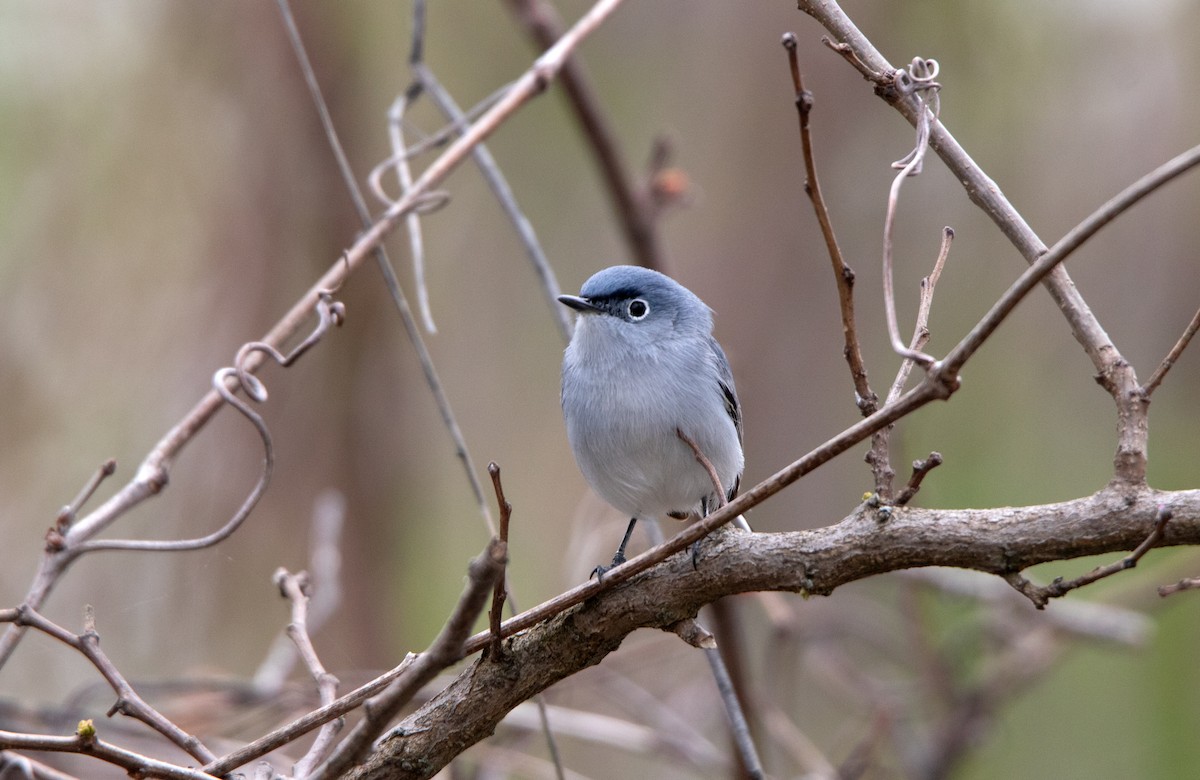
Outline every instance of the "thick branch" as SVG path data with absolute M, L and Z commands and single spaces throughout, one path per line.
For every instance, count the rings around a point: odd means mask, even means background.
M 366 763 L 345 777 L 355 778 L 428 778 L 466 748 L 491 734 L 507 711 L 556 682 L 598 663 L 638 627 L 662 628 L 695 615 L 702 605 L 732 594 L 773 589 L 826 596 L 841 585 L 881 573 L 923 566 L 952 566 L 1002 574 L 1044 562 L 1133 549 L 1152 532 L 1162 504 L 1175 513 L 1164 531 L 1161 545 L 1200 544 L 1200 490 L 1173 492 L 1108 488 L 1092 496 L 1059 504 L 991 510 L 939 510 L 895 508 L 886 523 L 880 523 L 874 512 L 863 506 L 837 525 L 816 530 L 774 534 L 722 534 L 710 540 L 702 566 L 693 570 L 689 555 L 677 555 L 599 598 L 590 600 L 506 641 L 503 658 L 479 658 L 442 692 L 406 719 Z

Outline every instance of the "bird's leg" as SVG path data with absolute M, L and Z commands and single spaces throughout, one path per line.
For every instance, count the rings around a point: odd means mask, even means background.
M 605 573 L 610 570 L 626 562 L 625 550 L 637 521 L 637 517 L 632 517 L 628 525 L 622 540 L 609 566 L 597 566 L 589 577 L 594 576 L 602 580 Z

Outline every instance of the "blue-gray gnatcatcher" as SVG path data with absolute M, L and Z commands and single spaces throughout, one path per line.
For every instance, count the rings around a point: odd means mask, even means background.
M 660 272 L 633 266 L 616 266 L 601 270 L 584 283 L 579 296 L 563 295 L 557 299 L 580 314 L 563 362 L 561 399 L 570 445 L 587 483 L 607 502 L 632 518 L 610 566 L 595 569 L 598 576 L 625 561 L 625 549 L 637 520 L 668 516 L 681 519 L 693 512 L 705 513 L 720 504 L 711 476 L 685 438 L 690 439 L 711 464 L 729 500 L 736 494 L 744 464 L 740 407 L 727 358 L 712 334 L 712 311 L 692 292 Z

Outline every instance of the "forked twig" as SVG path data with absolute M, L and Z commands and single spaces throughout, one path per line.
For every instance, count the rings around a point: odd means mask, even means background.
M 327 671 L 321 662 L 312 643 L 308 628 L 308 609 L 311 585 L 307 572 L 293 574 L 281 567 L 272 578 L 282 594 L 291 604 L 291 619 L 286 630 L 289 637 L 293 642 L 317 686 L 321 704 L 326 706 L 335 700 L 339 683 L 338 679 Z M 304 756 L 294 767 L 292 774 L 299 778 L 306 778 L 313 768 L 327 756 L 333 745 L 333 741 L 344 726 L 344 720 L 339 718 L 324 725 Z
M 51 621 L 32 608 L 20 607 L 3 616 L 18 625 L 31 627 L 79 652 L 93 665 L 117 695 L 117 700 L 106 714 L 110 717 L 118 712 L 141 722 L 158 732 L 198 761 L 205 762 L 213 760 L 215 756 L 198 738 L 186 732 L 163 715 L 142 698 L 101 648 L 96 628 L 94 612 L 90 606 L 85 609 L 84 632 L 77 635 Z M 0 738 L 0 747 L 17 747 Z

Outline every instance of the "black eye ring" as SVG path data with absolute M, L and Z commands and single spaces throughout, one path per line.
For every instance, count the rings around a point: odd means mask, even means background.
M 630 319 L 634 321 L 639 321 L 645 318 L 649 312 L 649 306 L 648 302 L 641 298 L 636 298 L 628 303 L 627 310 Z

